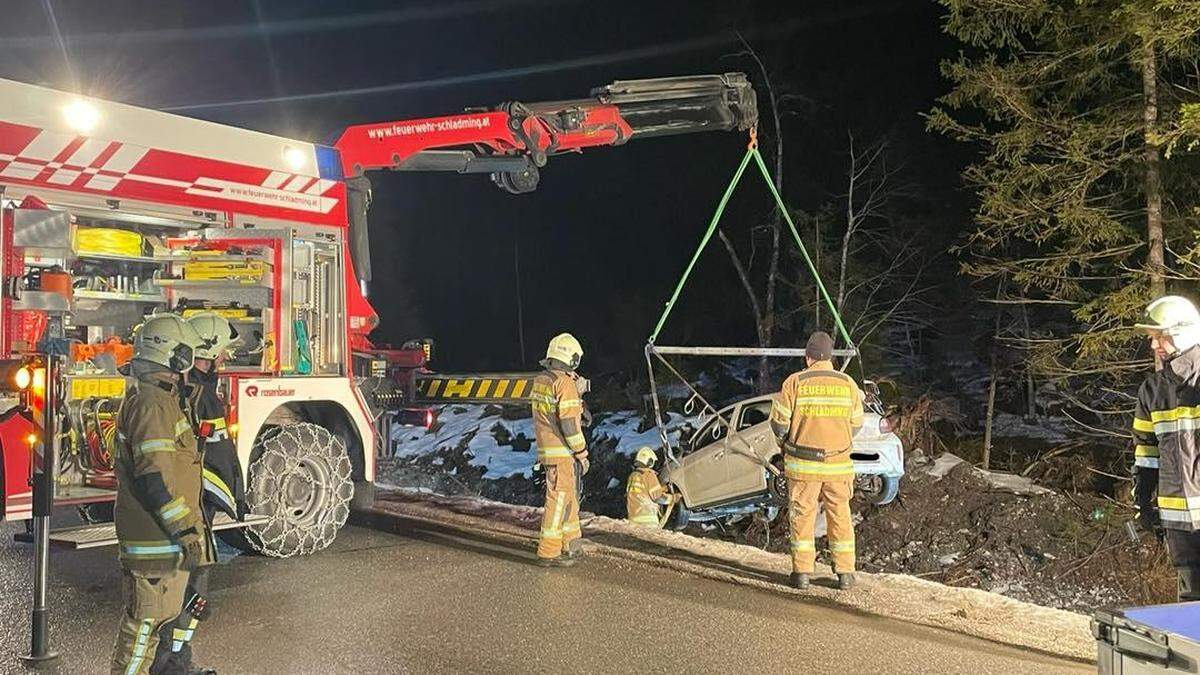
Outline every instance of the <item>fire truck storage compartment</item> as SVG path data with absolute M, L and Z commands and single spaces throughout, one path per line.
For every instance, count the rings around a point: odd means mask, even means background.
M 253 230 L 212 228 L 171 239 L 167 243 L 173 260 L 166 273 L 157 282 L 169 298 L 172 309 L 186 318 L 202 311 L 213 311 L 227 318 L 239 335 L 234 353 L 223 368 L 223 372 L 246 374 L 274 374 L 290 370 L 284 357 L 288 350 L 279 351 L 278 345 L 284 344 L 280 324 L 276 317 L 288 301 L 285 284 L 281 284 L 282 270 L 289 266 L 288 243 L 290 235 L 287 229 Z
M 291 279 L 292 229 L 231 229 L 218 214 L 174 217 L 135 210 L 50 202 L 50 208 L 17 208 L 16 200 L 5 200 L 4 209 L 5 275 L 11 279 L 0 302 L 3 357 L 16 357 L 49 352 L 63 357 L 58 433 L 61 440 L 55 488 L 55 503 L 64 504 L 112 500 L 115 486 L 112 464 L 116 414 L 129 382 L 119 369 L 132 358 L 131 331 L 149 313 L 172 310 L 186 316 L 209 309 L 230 318 L 241 338 L 224 370 L 252 375 L 296 373 L 291 315 L 307 323 L 317 372 L 328 372 L 342 345 L 343 331 L 332 329 L 334 318 L 342 316 L 340 305 L 329 298 L 338 292 L 340 239 L 316 239 L 302 245 L 306 265 L 303 285 Z M 292 286 L 305 288 L 305 306 L 291 311 Z M 29 506 L 13 504 L 9 516 L 24 514 Z M 275 321 L 282 307 L 288 307 L 288 321 Z

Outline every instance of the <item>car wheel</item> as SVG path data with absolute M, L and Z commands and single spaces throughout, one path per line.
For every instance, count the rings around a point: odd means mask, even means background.
M 245 537 L 253 550 L 271 557 L 289 557 L 314 553 L 330 545 L 348 518 L 350 501 L 354 492 L 349 459 L 343 442 L 324 428 L 310 423 L 299 423 L 279 427 L 256 440 L 249 472 L 248 499 L 251 513 L 269 516 L 267 522 L 245 528 Z
M 682 500 L 677 491 L 671 490 L 678 500 L 675 505 L 669 518 L 665 524 L 665 528 L 671 530 L 680 531 L 686 528 L 690 521 L 691 514 Z
M 855 486 L 857 491 L 870 503 L 877 506 L 882 506 L 890 503 L 898 496 L 900 476 L 888 476 L 877 474 L 867 474 L 856 477 Z
M 785 509 L 789 501 L 789 490 L 787 478 L 781 457 L 772 461 L 772 466 L 778 470 L 778 473 L 768 472 L 767 480 L 768 482 L 768 490 L 770 497 L 770 505 L 781 510 Z

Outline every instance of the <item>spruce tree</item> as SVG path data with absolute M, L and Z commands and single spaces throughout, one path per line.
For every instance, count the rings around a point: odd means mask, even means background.
M 980 293 L 990 295 L 1004 282 L 999 304 L 1025 304 L 1034 322 L 1034 337 L 1009 342 L 1024 351 L 1035 373 L 1056 383 L 1075 418 L 1094 428 L 1122 427 L 1128 421 L 1117 414 L 1132 407 L 1129 392 L 1149 368 L 1149 356 L 1130 327 L 1151 297 L 1167 289 L 1193 294 L 1178 273 L 1179 253 L 1193 244 L 1197 163 L 1188 153 L 1165 154 L 1183 105 L 1196 99 L 1184 88 L 1195 71 L 1195 37 L 1200 18 L 1198 3 L 1178 1 L 1056 0 L 939 0 L 946 10 L 944 29 L 964 44 L 958 57 L 943 63 L 941 70 L 953 88 L 928 115 L 928 128 L 979 148 L 980 156 L 962 175 L 978 197 L 973 226 L 958 248 L 964 272 L 984 282 Z

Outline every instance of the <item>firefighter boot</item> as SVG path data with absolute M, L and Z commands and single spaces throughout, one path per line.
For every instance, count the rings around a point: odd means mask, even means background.
M 567 554 L 552 558 L 537 558 L 537 564 L 542 567 L 552 568 L 555 567 L 569 567 L 574 565 L 576 560 Z
M 838 586 L 839 590 L 847 590 L 853 587 L 855 579 L 853 573 L 838 573 Z
M 790 576 L 790 585 L 794 588 L 802 590 L 808 589 L 810 585 L 809 575 L 805 573 L 792 572 Z

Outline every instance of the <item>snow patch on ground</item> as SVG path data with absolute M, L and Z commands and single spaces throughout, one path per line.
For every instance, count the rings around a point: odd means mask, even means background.
M 627 456 L 632 456 L 642 447 L 648 446 L 657 449 L 661 447 L 661 439 L 656 425 L 642 431 L 638 431 L 643 423 L 642 416 L 634 411 L 619 411 L 606 416 L 595 424 L 592 430 L 593 439 L 609 438 L 617 441 L 612 451 Z M 679 438 L 682 428 L 687 424 L 695 424 L 696 418 L 675 413 L 665 413 L 664 424 L 668 431 L 668 438 L 673 446 L 678 446 Z
M 501 445 L 496 437 L 502 428 L 512 438 L 534 439 L 532 419 L 504 420 L 500 414 L 487 414 L 488 408 L 478 405 L 446 406 L 439 414 L 438 423 L 432 431 L 419 428 L 400 428 L 393 438 L 396 459 L 410 459 L 437 454 L 440 450 L 454 448 L 465 438 L 470 438 L 465 449 L 470 456 L 470 464 L 485 468 L 484 479 L 498 479 L 516 475 L 530 477 L 534 461 L 527 445 L 523 450 L 513 445 Z M 433 461 L 440 464 L 435 456 Z
M 483 479 L 494 480 L 515 476 L 530 477 L 535 458 L 533 422 L 531 418 L 509 419 L 493 405 L 448 405 L 439 412 L 438 423 L 432 430 L 410 427 L 399 428 L 392 437 L 395 458 L 403 462 L 428 457 L 433 464 L 441 464 L 440 453 L 457 448 L 467 438 L 464 450 L 470 464 L 484 469 Z M 610 452 L 632 457 L 641 447 L 661 448 L 661 439 L 656 425 L 640 431 L 644 423 L 642 415 L 634 411 L 625 410 L 596 416 L 596 422 L 590 431 L 593 446 L 600 444 L 612 445 Z M 695 424 L 697 418 L 666 412 L 664 420 L 671 443 L 677 446 L 682 429 L 689 424 Z
M 992 433 L 994 438 L 1011 438 L 1034 439 L 1055 443 L 1068 441 L 1070 438 L 1067 418 L 1057 417 L 1041 417 L 1034 421 L 1028 421 L 1022 416 L 998 411 L 994 416 Z
M 991 488 L 1010 492 L 1022 495 L 1054 494 L 1052 490 L 1038 485 L 1026 477 L 1008 473 L 983 470 L 973 466 L 971 470 L 986 481 Z M 962 458 L 947 452 L 936 458 L 925 472 L 936 479 L 941 479 L 953 469 L 966 462 Z

